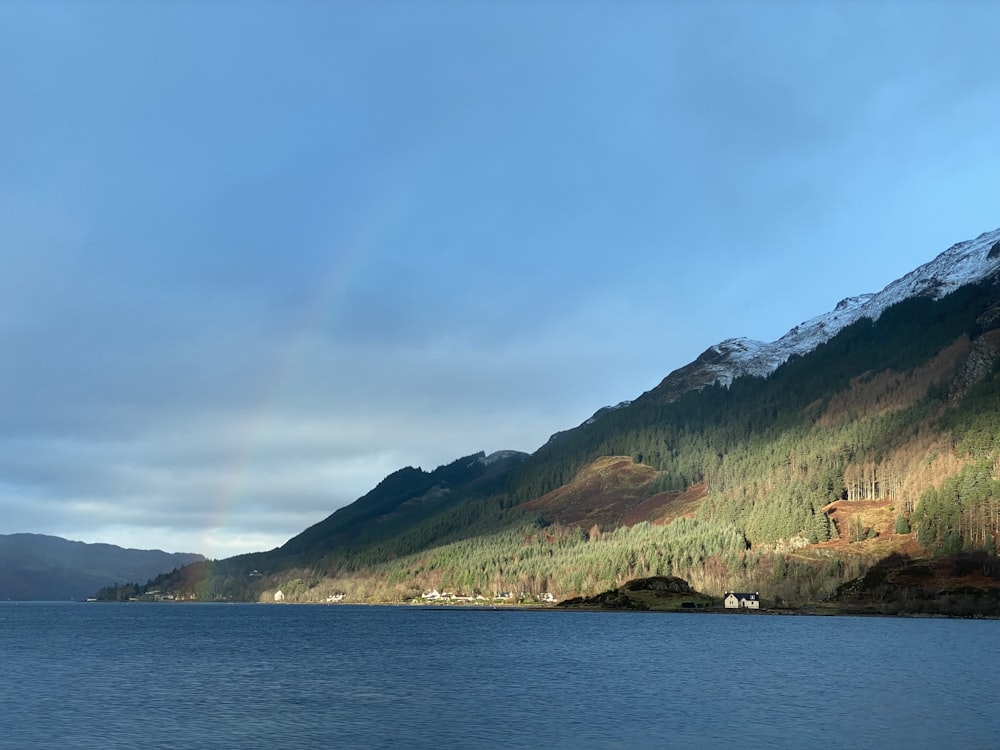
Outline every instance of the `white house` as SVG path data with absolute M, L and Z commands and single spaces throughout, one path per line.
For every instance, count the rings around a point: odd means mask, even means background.
M 742 592 L 726 592 L 724 596 L 724 604 L 726 609 L 736 609 L 743 608 L 756 610 L 760 608 L 760 597 L 759 592 L 748 593 Z
M 285 596 L 280 589 L 274 593 L 273 598 L 275 602 L 284 602 Z

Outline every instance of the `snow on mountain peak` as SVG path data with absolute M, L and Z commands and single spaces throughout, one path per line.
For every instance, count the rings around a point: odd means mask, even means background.
M 864 304 L 870 300 L 876 295 L 872 294 L 864 294 L 859 296 L 849 297 L 842 300 L 835 307 L 834 312 L 842 312 L 856 308 Z
M 669 374 L 657 389 L 670 401 L 688 390 L 703 388 L 716 382 L 728 387 L 735 378 L 748 375 L 766 377 L 792 356 L 805 354 L 836 335 L 840 330 L 864 317 L 877 320 L 885 310 L 905 299 L 922 296 L 938 299 L 965 285 L 982 280 L 1000 271 L 1000 228 L 953 246 L 932 260 L 888 285 L 880 293 L 859 295 L 842 299 L 832 311 L 820 315 L 798 325 L 774 342 L 766 343 L 745 338 L 727 339 L 709 348 L 693 362 Z
M 957 243 L 931 261 L 921 266 L 886 286 L 865 308 L 865 316 L 875 319 L 887 308 L 909 297 L 927 296 L 937 300 L 961 287 L 984 279 L 1000 270 L 1000 228 L 991 232 L 984 233 L 975 239 Z

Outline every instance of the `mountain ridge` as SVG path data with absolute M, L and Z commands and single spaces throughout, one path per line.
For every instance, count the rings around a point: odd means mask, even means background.
M 813 350 L 859 319 L 867 317 L 875 321 L 888 308 L 906 299 L 923 296 L 938 299 L 962 286 L 984 279 L 1000 271 L 1000 228 L 980 234 L 976 239 L 956 243 L 930 261 L 890 283 L 879 292 L 852 296 L 843 299 L 832 310 L 800 323 L 774 342 L 763 342 L 747 338 L 728 338 L 708 348 L 692 362 L 669 373 L 653 391 L 663 400 L 673 400 L 690 390 L 703 388 L 717 382 L 726 387 L 739 377 L 766 377 L 793 356 L 800 356 Z

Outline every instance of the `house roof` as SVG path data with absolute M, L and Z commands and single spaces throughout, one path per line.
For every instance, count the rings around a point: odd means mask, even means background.
M 759 600 L 759 592 L 726 592 L 724 596 L 725 597 L 733 596 L 739 599 L 744 599 L 748 600 L 755 601 Z

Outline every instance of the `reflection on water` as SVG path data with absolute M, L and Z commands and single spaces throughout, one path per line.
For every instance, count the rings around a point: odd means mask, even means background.
M 23 748 L 539 747 L 590 748 L 719 747 L 739 741 L 752 747 L 997 747 L 1000 743 L 1000 622 L 914 619 L 737 616 L 683 614 L 494 611 L 328 606 L 0 603 L 0 747 Z

